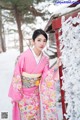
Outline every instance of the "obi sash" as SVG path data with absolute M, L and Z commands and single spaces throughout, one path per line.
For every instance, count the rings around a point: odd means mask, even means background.
M 14 76 L 10 87 L 8 96 L 12 98 L 13 101 L 20 100 L 22 99 L 24 93 L 28 95 L 29 95 L 38 88 L 39 88 L 40 78 L 41 80 L 41 74 L 29 74 L 25 72 L 23 72 L 21 76 Z
M 25 88 L 29 88 L 39 86 L 41 78 L 41 74 L 29 74 L 25 72 L 23 72 L 21 77 L 22 83 L 22 87 Z

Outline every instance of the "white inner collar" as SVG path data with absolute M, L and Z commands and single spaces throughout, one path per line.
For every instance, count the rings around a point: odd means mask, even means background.
M 39 56 L 36 55 L 33 49 L 34 48 L 31 48 L 32 52 L 37 63 L 38 64 L 42 56 L 42 52 Z

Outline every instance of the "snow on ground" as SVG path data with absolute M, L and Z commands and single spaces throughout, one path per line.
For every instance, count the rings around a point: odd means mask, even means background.
M 11 100 L 8 96 L 8 93 L 10 85 L 12 79 L 13 73 L 14 68 L 16 59 L 19 54 L 20 53 L 16 50 L 12 49 L 10 50 L 9 50 L 5 53 L 1 53 L 0 56 L 0 120 L 2 120 L 1 117 L 1 113 L 4 112 L 8 112 L 8 119 L 3 119 L 6 120 L 12 120 L 12 107 Z M 62 120 L 62 116 L 61 103 L 59 104 L 57 104 L 58 117 L 59 119 L 57 120 Z M 58 94 L 59 96 L 59 93 Z
M 16 58 L 19 53 L 20 52 L 18 52 L 14 50 L 11 50 L 5 53 L 1 53 L 0 56 L 0 115 L 1 113 L 2 112 L 8 112 L 9 116 L 8 120 L 12 120 L 11 115 L 12 107 L 11 100 L 8 96 L 8 91 L 10 86 L 11 80 L 13 73 L 14 66 Z M 1 116 L 0 116 L 0 120 L 1 120 Z

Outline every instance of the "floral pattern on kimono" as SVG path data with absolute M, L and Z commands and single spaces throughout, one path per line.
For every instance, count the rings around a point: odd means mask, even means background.
M 17 75 L 16 77 L 14 76 L 13 75 L 13 79 L 12 83 L 13 87 L 16 91 L 20 91 L 22 87 L 21 81 L 21 77 Z
M 19 60 L 16 65 L 14 70 L 14 74 L 12 78 L 12 81 L 10 87 L 8 96 L 12 98 L 13 101 L 21 100 L 22 98 L 22 84 L 21 75 L 22 71 L 23 61 L 20 61 L 21 58 L 19 58 Z M 21 63 L 21 67 L 20 65 Z M 20 67 L 19 68 L 19 66 L 20 66 Z
M 53 80 L 54 78 L 53 74 L 52 74 L 49 70 L 48 75 L 44 80 L 41 86 L 41 94 L 42 108 L 43 112 L 42 113 L 43 116 L 42 117 L 43 119 L 41 120 L 58 120 L 56 108 L 56 94 L 55 85 L 55 81 Z
M 27 97 L 24 93 L 23 98 L 20 102 L 19 100 L 19 103 L 20 114 L 21 116 L 21 120 L 41 120 L 40 117 L 41 116 L 40 113 L 40 100 L 39 93 L 39 89 L 36 89 L 33 94 L 32 94 L 28 96 L 27 94 Z

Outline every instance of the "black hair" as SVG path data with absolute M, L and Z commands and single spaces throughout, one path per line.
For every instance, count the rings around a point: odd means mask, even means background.
M 38 29 L 34 31 L 32 37 L 33 41 L 35 41 L 36 37 L 42 34 L 46 39 L 46 42 L 48 38 L 46 33 L 44 33 L 46 32 L 41 29 Z

